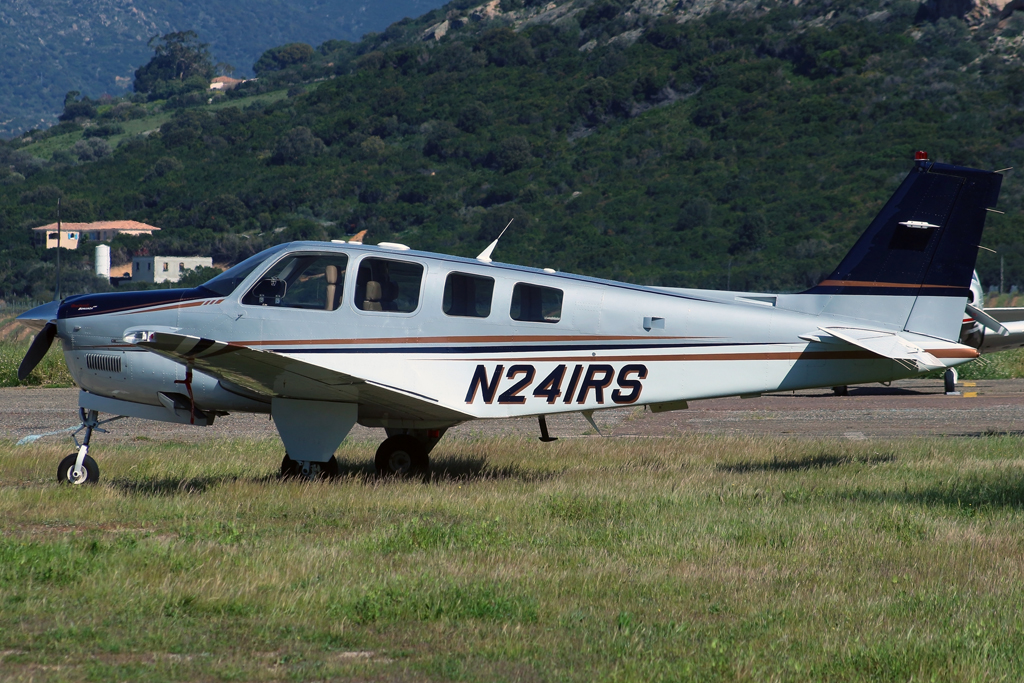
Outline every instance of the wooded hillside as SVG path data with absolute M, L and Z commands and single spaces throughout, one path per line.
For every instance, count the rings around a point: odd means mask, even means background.
M 240 76 L 252 77 L 252 65 L 264 50 L 287 42 L 301 40 L 317 44 L 330 39 L 358 40 L 369 31 L 379 31 L 402 16 L 416 16 L 441 4 L 441 0 L 389 0 L 385 2 L 358 2 L 354 0 L 101 0 L 3 0 L 0 9 L 0 136 L 7 137 L 38 126 L 54 125 L 66 92 L 75 90 L 97 98 L 106 93 L 116 97 L 130 92 L 134 71 L 149 58 L 148 39 L 173 31 L 195 30 L 203 41 L 210 43 L 215 60 L 232 65 Z
M 498 3 L 457 2 L 357 43 L 331 42 L 217 101 L 183 95 L 166 101 L 100 104 L 95 115 L 24 136 L 0 148 L 11 169 L 0 187 L 0 234 L 6 262 L 0 265 L 0 293 L 9 298 L 52 291 L 52 255 L 30 246 L 29 228 L 54 220 L 55 198 L 61 196 L 66 220 L 134 219 L 162 227 L 159 238 L 114 243 L 115 258 L 141 248 L 160 254 L 212 254 L 216 262 L 232 262 L 268 245 L 288 239 L 341 237 L 368 228 L 368 242 L 399 241 L 423 249 L 474 256 L 514 217 L 495 259 L 645 283 L 754 290 L 797 290 L 814 284 L 832 269 L 912 165 L 913 151 L 922 148 L 941 161 L 993 169 L 1024 165 L 1024 75 L 1019 64 L 1024 15 L 940 17 L 914 1 L 818 1 L 753 5 L 723 1 L 692 4 L 571 0 L 550 5 L 508 0 Z M 1011 171 L 1004 182 L 999 214 L 990 216 L 983 251 L 977 264 L 985 285 L 997 284 L 1000 257 L 1005 258 L 1006 285 L 1024 283 L 1024 249 L 1019 238 L 1024 188 Z

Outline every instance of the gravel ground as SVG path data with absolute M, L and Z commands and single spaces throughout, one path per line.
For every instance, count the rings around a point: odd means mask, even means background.
M 689 410 L 655 414 L 636 408 L 601 411 L 594 416 L 606 437 L 661 437 L 697 433 L 728 435 L 779 435 L 798 438 L 842 438 L 855 440 L 877 438 L 903 438 L 928 435 L 973 436 L 995 433 L 1024 432 L 1024 380 L 994 380 L 958 385 L 960 396 L 945 396 L 941 380 L 904 380 L 887 387 L 876 385 L 850 388 L 850 396 L 838 397 L 830 390 L 811 390 L 744 399 L 730 398 L 691 402 Z M 77 425 L 77 389 L 17 389 L 0 389 L 0 438 L 13 440 Z M 204 428 L 126 418 L 109 425 L 110 433 L 94 437 L 104 441 L 127 441 L 143 436 L 157 440 L 190 441 L 224 438 L 276 438 L 274 426 L 266 415 L 235 414 L 218 418 L 213 426 Z M 472 421 L 450 430 L 445 439 L 539 434 L 535 418 Z M 550 434 L 563 438 L 593 435 L 593 428 L 577 413 L 548 417 Z M 383 430 L 356 426 L 348 437 L 355 440 L 382 441 L 385 437 Z M 43 438 L 57 440 L 70 438 L 64 433 Z

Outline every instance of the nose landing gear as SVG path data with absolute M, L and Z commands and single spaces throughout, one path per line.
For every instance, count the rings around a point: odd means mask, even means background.
M 58 466 L 57 475 L 58 482 L 77 485 L 86 483 L 93 484 L 98 482 L 99 476 L 99 469 L 97 464 L 91 456 L 85 455 L 79 461 L 79 453 L 71 453 L 62 460 Z
M 107 430 L 100 428 L 99 425 L 108 423 L 122 418 L 122 416 L 117 416 L 103 420 L 98 420 L 98 411 L 79 408 L 82 425 L 71 435 L 79 449 L 76 453 L 70 454 L 63 459 L 58 466 L 57 475 L 58 482 L 78 485 L 86 483 L 93 484 L 98 483 L 100 474 L 98 466 L 94 459 L 88 455 L 92 433 L 96 431 L 107 434 Z M 79 443 L 76 435 L 84 429 L 85 433 L 81 443 Z

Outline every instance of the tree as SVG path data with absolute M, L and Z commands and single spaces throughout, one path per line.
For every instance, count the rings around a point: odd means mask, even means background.
M 308 127 L 300 126 L 286 133 L 279 141 L 272 157 L 272 162 L 276 164 L 303 164 L 313 157 L 318 156 L 325 151 L 325 145 L 321 139 L 313 135 Z
M 78 118 L 94 118 L 96 114 L 96 108 L 92 101 L 87 97 L 83 97 L 79 99 L 80 91 L 68 91 L 65 97 L 63 113 L 59 116 L 59 120 L 64 121 L 73 121 Z
M 185 270 L 177 283 L 177 287 L 184 288 L 192 288 L 197 287 L 223 272 L 219 268 L 203 266 L 197 266 L 196 268 Z
M 161 37 L 155 36 L 148 43 L 155 53 L 149 62 L 137 70 L 135 74 L 134 88 L 136 92 L 151 92 L 158 83 L 170 81 L 183 82 L 190 77 L 197 76 L 210 80 L 216 71 L 207 44 L 199 42 L 197 34 L 193 31 L 167 33 Z
M 80 161 L 85 162 L 94 161 L 110 155 L 111 149 L 108 143 L 104 140 L 100 138 L 79 139 L 71 149 L 72 153 L 77 156 Z
M 303 43 L 292 43 L 272 48 L 264 52 L 252 68 L 257 75 L 262 75 L 268 72 L 280 70 L 290 66 L 309 62 L 316 54 L 314 50 L 310 45 Z
M 522 136 L 512 136 L 501 141 L 496 153 L 496 160 L 499 167 L 506 172 L 518 170 L 529 163 L 532 158 L 531 146 L 528 140 Z

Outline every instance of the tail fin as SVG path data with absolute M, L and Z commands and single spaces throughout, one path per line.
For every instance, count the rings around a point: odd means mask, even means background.
M 892 325 L 897 324 L 909 331 L 952 340 L 957 339 L 969 291 L 987 209 L 997 203 L 1002 177 L 997 173 L 931 162 L 920 151 L 913 169 L 842 262 L 825 280 L 803 293 L 830 297 L 821 312 L 846 317 L 866 318 Z

